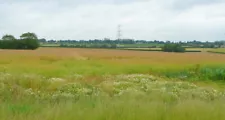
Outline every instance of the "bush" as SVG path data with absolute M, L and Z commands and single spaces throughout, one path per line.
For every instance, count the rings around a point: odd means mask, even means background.
M 39 46 L 39 44 L 38 39 L 34 38 L 36 39 L 30 37 L 30 38 L 28 37 L 26 38 L 17 40 L 15 39 L 6 39 L 0 40 L 0 49 L 29 49 L 33 50 L 38 48 Z
M 165 44 L 163 48 L 161 49 L 165 52 L 185 52 L 185 48 L 180 45 L 181 44 Z
M 24 40 L 1 40 L 0 43 L 0 49 L 29 49 L 33 50 L 38 48 L 39 46 L 39 44 L 37 40 L 34 40 L 26 39 Z

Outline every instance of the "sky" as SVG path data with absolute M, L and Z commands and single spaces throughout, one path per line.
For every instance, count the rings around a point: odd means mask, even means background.
M 35 32 L 39 38 L 53 39 L 58 40 L 64 39 L 65 40 L 78 40 L 101 39 L 108 38 L 113 39 L 117 39 L 117 30 L 119 23 L 121 27 L 122 38 L 145 40 L 159 40 L 186 41 L 195 40 L 206 41 L 225 40 L 225 0 L 0 0 L 0 36 L 7 34 L 11 34 L 18 38 L 22 33 L 29 32 Z

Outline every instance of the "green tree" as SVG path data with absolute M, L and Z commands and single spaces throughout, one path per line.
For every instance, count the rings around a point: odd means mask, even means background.
M 26 33 L 23 33 L 20 37 L 20 39 L 29 39 L 38 40 L 38 38 L 36 34 L 35 33 L 31 33 L 30 32 Z
M 16 39 L 13 35 L 9 35 L 7 34 L 3 36 L 2 39 L 3 40 L 16 40 Z
M 19 45 L 23 48 L 21 49 L 32 49 L 33 50 L 38 48 L 39 47 L 39 43 L 37 35 L 34 33 L 33 33 L 27 32 L 29 33 L 25 33 L 20 36 L 21 41 L 21 45 Z

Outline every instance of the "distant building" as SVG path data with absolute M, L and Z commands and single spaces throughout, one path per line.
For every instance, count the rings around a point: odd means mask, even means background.
M 104 40 L 110 40 L 110 38 L 104 38 Z

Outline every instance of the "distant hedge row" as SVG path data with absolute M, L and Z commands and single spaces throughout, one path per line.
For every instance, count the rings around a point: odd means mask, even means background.
M 60 47 L 74 48 L 117 48 L 117 45 L 115 44 L 96 44 L 86 45 L 87 44 L 80 45 L 71 45 L 61 44 Z
M 167 52 L 185 52 L 185 48 L 183 47 L 181 46 L 183 45 L 177 44 L 166 44 L 162 47 L 162 51 Z
M 21 35 L 20 38 L 21 39 L 14 39 L 16 38 L 11 35 L 4 35 L 2 38 L 2 40 L 0 40 L 0 49 L 29 49 L 33 50 L 38 48 L 39 46 L 39 44 L 37 36 L 33 33 L 25 33 Z
M 207 52 L 211 53 L 224 54 L 225 54 L 225 52 L 215 51 L 207 51 Z

